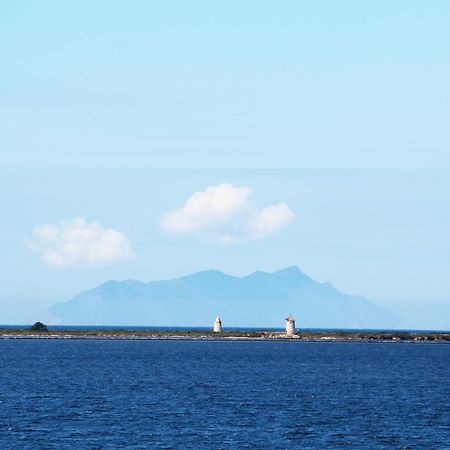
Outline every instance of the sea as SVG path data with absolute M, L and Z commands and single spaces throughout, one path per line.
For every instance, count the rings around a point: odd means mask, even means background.
M 0 449 L 7 449 L 379 449 L 450 449 L 450 344 L 426 343 L 303 342 L 293 341 L 156 340 L 0 339 Z

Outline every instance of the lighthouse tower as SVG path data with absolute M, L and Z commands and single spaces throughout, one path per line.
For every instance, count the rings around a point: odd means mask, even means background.
M 214 325 L 213 331 L 216 332 L 222 332 L 222 324 L 221 320 L 219 316 L 217 316 L 215 320 Z
M 285 320 L 286 320 L 285 329 L 286 327 L 286 334 L 289 335 L 295 335 L 296 330 L 295 327 L 295 319 L 291 316 L 293 315 L 289 315 Z

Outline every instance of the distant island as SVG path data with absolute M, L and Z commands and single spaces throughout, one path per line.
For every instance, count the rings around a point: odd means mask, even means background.
M 232 276 L 216 270 L 205 271 L 175 279 L 151 282 L 147 283 L 133 280 L 109 281 L 93 289 L 83 292 L 67 302 L 58 303 L 35 319 L 50 325 L 124 326 L 199 327 L 210 327 L 217 314 L 222 318 L 224 327 L 255 327 L 284 328 L 284 318 L 290 313 L 296 317 L 299 328 L 379 329 L 392 329 L 398 327 L 398 320 L 394 314 L 362 297 L 342 293 L 329 282 L 321 283 L 306 275 L 298 267 L 289 267 L 272 273 L 258 271 L 243 277 Z

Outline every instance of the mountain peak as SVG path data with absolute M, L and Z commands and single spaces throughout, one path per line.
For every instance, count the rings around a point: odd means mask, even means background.
M 289 266 L 285 268 L 275 271 L 274 274 L 281 274 L 300 275 L 304 275 L 297 266 L 293 265 L 294 266 Z
M 301 271 L 297 266 L 290 266 L 283 269 L 281 269 L 273 273 L 277 278 L 297 280 L 301 279 L 302 280 L 307 280 L 314 281 L 314 280 Z
M 282 284 L 291 288 L 295 288 L 301 286 L 318 284 L 316 281 L 306 275 L 296 266 L 291 266 L 277 271 L 273 273 L 273 276 Z
M 192 274 L 181 277 L 180 280 L 183 280 L 187 282 L 202 283 L 215 283 L 222 280 L 230 278 L 231 276 L 224 273 L 219 270 L 211 269 L 197 272 Z
M 182 278 L 186 278 L 197 277 L 203 278 L 208 277 L 217 277 L 226 276 L 226 274 L 219 270 L 213 269 L 208 269 L 210 270 L 205 270 L 193 273 L 194 274 L 187 275 Z

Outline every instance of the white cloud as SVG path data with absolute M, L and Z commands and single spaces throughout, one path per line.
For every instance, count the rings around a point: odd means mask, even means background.
M 107 228 L 96 222 L 88 223 L 83 218 L 76 218 L 70 221 L 64 221 L 54 224 L 46 224 L 35 227 L 33 231 L 33 238 L 30 243 L 32 249 L 40 253 L 42 262 L 54 266 L 63 268 L 80 265 L 105 265 L 131 258 L 133 254 L 130 244 L 126 236 L 115 229 Z
M 265 236 L 274 232 L 288 224 L 293 219 L 294 215 L 293 213 L 285 203 L 279 203 L 279 204 L 263 208 L 260 210 L 254 212 L 249 222 L 249 231 L 255 236 Z
M 164 213 L 161 224 L 164 230 L 175 233 L 195 234 L 200 237 L 214 240 L 220 244 L 225 245 L 240 241 L 260 239 L 277 231 L 292 221 L 294 215 L 286 204 L 281 203 L 259 209 L 248 200 L 253 189 L 246 187 L 238 187 L 226 183 L 208 187 L 205 191 L 196 192 L 187 199 L 183 207 Z

